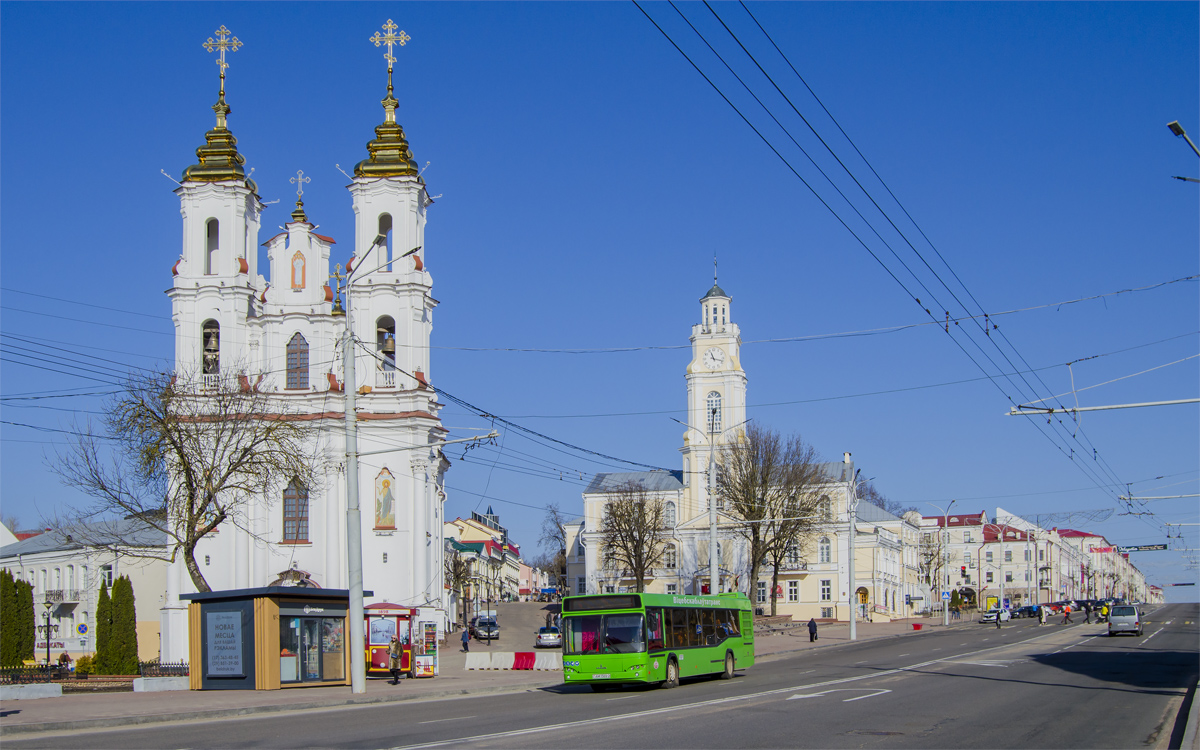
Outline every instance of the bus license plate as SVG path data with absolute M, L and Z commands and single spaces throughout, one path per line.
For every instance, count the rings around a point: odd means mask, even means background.
M 591 679 L 611 679 L 611 674 L 593 674 Z

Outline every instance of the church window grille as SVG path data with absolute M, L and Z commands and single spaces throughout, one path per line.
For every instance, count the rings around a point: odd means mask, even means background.
M 676 508 L 674 502 L 666 502 L 664 510 L 664 526 L 667 528 L 673 528 L 676 524 Z
M 713 391 L 708 394 L 706 403 L 708 418 L 708 431 L 715 434 L 721 430 L 722 420 L 722 398 L 719 392 Z
M 216 218 L 207 220 L 206 227 L 206 242 L 204 271 L 206 275 L 212 275 L 217 273 L 219 245 L 219 222 Z
M 819 563 L 831 563 L 831 545 L 828 537 L 822 537 L 818 544 Z
M 309 389 L 309 348 L 307 342 L 298 331 L 287 344 L 287 389 Z
M 308 542 L 308 497 L 307 490 L 294 479 L 283 493 L 283 523 L 284 527 L 283 542 Z
M 668 569 L 675 569 L 677 566 L 677 551 L 674 544 L 668 544 L 665 549 L 664 554 L 664 567 Z

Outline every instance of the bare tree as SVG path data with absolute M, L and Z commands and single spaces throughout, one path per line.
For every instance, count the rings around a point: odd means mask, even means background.
M 445 585 L 456 597 L 460 605 L 460 613 L 465 627 L 468 618 L 464 593 L 465 587 L 472 577 L 471 565 L 466 556 L 456 549 L 451 541 L 446 541 L 444 555 L 444 577 Z
M 777 581 L 779 565 L 786 556 L 788 546 L 798 541 L 819 523 L 818 512 L 819 498 L 816 491 L 825 480 L 818 464 L 815 449 L 796 434 L 783 439 L 780 433 L 750 423 L 741 438 L 722 447 L 716 485 L 717 498 L 724 500 L 724 509 L 739 518 L 738 533 L 749 542 L 751 592 L 756 585 L 764 561 L 771 561 Z
M 868 480 L 859 484 L 859 500 L 868 502 L 897 517 L 902 517 L 906 512 L 918 510 L 914 505 L 906 505 L 900 501 L 890 499 L 884 495 Z
M 560 509 L 557 503 L 551 502 L 546 507 L 546 513 L 543 520 L 540 541 L 541 547 L 552 559 L 550 566 L 547 570 L 553 572 L 556 587 L 560 593 L 566 592 L 566 525 L 569 519 Z
M 942 528 L 938 527 L 933 532 L 922 532 L 920 544 L 918 548 L 918 571 L 919 577 L 930 589 L 931 593 L 943 590 L 943 583 L 946 572 L 956 559 L 956 555 L 949 547 Z
M 0 512 L 0 524 L 3 524 L 7 529 L 15 534 L 19 529 L 20 520 L 18 516 L 10 511 Z
M 203 593 L 211 590 L 195 560 L 196 544 L 226 522 L 253 534 L 245 517 L 248 504 L 269 501 L 270 494 L 294 483 L 300 492 L 310 491 L 318 474 L 315 457 L 317 427 L 276 396 L 258 390 L 244 374 L 234 372 L 203 381 L 193 374 L 152 371 L 133 375 L 105 406 L 101 434 L 87 427 L 52 467 L 65 483 L 88 494 L 92 501 L 55 520 L 52 525 L 81 543 L 128 555 L 173 561 L 181 555 L 196 588 Z M 120 520 L 132 518 L 167 535 L 166 547 L 131 547 L 127 535 L 131 525 Z
M 637 592 L 643 592 L 648 573 L 662 561 L 665 550 L 664 532 L 665 510 L 662 502 L 649 494 L 643 485 L 631 481 L 620 486 L 609 493 L 600 527 L 601 536 L 600 543 L 606 566 L 621 571 L 634 579 Z

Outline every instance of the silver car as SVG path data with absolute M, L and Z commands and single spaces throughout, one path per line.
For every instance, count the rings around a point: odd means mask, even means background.
M 1132 632 L 1139 636 L 1143 635 L 1143 623 L 1140 611 L 1134 605 L 1115 605 L 1110 608 L 1108 619 L 1108 634 L 1112 636 L 1120 632 Z

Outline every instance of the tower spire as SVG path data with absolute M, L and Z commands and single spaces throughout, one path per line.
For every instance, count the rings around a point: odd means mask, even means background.
M 246 178 L 243 166 L 245 159 L 236 149 L 236 139 L 227 127 L 227 117 L 231 110 L 225 100 L 225 72 L 229 65 L 226 59 L 226 52 L 236 52 L 243 44 L 223 25 L 213 33 L 216 38 L 210 37 L 201 45 L 209 52 L 218 51 L 216 63 L 219 69 L 219 90 L 218 101 L 212 108 L 216 114 L 216 123 L 214 128 L 205 134 L 206 143 L 195 151 L 200 163 L 188 167 L 183 174 L 183 181 L 215 182 L 229 180 L 242 180 Z M 254 193 L 257 189 L 252 181 L 246 180 L 247 185 Z
M 419 176 L 419 170 L 413 158 L 402 128 L 396 121 L 395 113 L 399 102 L 394 96 L 393 77 L 393 67 L 396 59 L 393 53 L 395 45 L 403 46 L 412 38 L 402 30 L 397 33 L 398 26 L 389 18 L 382 27 L 385 33 L 376 32 L 368 40 L 378 47 L 387 45 L 384 57 L 387 62 L 387 96 L 381 101 L 385 112 L 385 121 L 375 128 L 376 138 L 367 144 L 369 157 L 355 166 L 355 176 L 383 177 L 405 175 Z
M 304 204 L 302 200 L 303 190 L 303 184 L 311 182 L 311 178 L 304 176 L 303 170 L 298 170 L 296 176 L 289 178 L 289 182 L 297 185 L 297 194 L 296 209 L 290 214 L 294 222 L 307 222 L 307 218 L 303 208 Z

